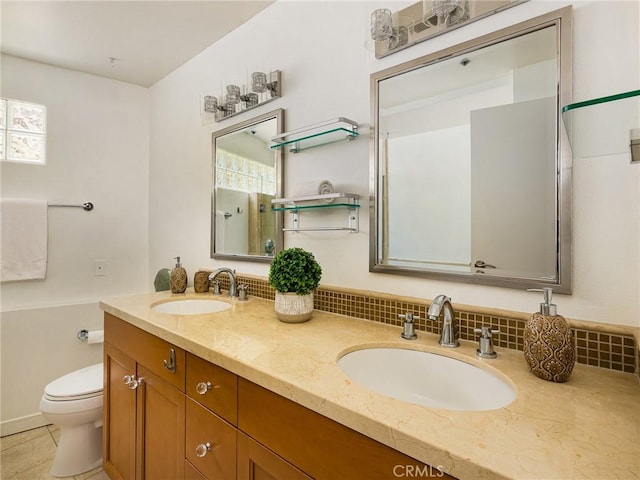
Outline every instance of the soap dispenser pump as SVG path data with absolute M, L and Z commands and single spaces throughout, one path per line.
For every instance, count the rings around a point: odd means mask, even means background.
M 552 303 L 552 288 L 547 287 L 540 289 L 531 289 L 526 291 L 543 292 L 544 300 L 540 305 L 540 310 L 532 315 L 525 325 L 524 336 L 524 357 L 533 374 L 542 379 L 559 383 L 566 382 L 571 374 L 575 363 L 575 351 L 571 329 L 563 316 L 557 314 L 557 306 Z
M 175 257 L 176 263 L 175 267 L 171 270 L 170 275 L 170 288 L 172 293 L 184 293 L 187 287 L 187 272 L 182 266 L 180 262 L 180 256 Z

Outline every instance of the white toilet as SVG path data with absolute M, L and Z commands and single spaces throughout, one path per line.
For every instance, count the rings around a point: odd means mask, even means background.
M 40 410 L 48 421 L 60 427 L 60 438 L 50 475 L 57 477 L 66 477 L 76 475 L 94 469 L 102 464 L 103 381 L 103 364 L 99 363 L 70 373 L 53 381 L 46 386 L 40 404 Z

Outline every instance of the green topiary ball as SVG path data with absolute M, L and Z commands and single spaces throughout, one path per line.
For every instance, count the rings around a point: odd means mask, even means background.
M 306 295 L 312 292 L 318 285 L 322 274 L 322 270 L 312 253 L 298 247 L 293 247 L 279 252 L 274 258 L 270 266 L 268 281 L 271 286 L 281 293 L 296 293 L 299 295 Z

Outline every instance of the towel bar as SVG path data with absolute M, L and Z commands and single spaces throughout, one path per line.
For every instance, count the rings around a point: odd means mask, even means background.
M 82 208 L 86 211 L 91 211 L 94 207 L 94 205 L 90 202 L 84 202 L 86 203 L 80 205 L 78 204 L 48 204 L 49 207 L 75 207 Z

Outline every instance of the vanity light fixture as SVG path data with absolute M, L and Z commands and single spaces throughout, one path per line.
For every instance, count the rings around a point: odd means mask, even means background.
M 267 103 L 280 97 L 282 88 L 281 81 L 281 70 L 276 70 L 269 73 L 257 72 L 252 73 L 251 78 L 251 84 L 242 86 L 234 84 L 227 85 L 223 90 L 226 91 L 226 95 L 205 95 L 202 99 L 202 108 L 204 113 L 212 116 L 218 122 L 234 116 Z
M 496 0 L 492 1 L 476 0 L 422 0 L 392 14 L 389 21 L 390 10 L 386 9 L 375 10 L 371 15 L 371 39 L 364 43 L 367 45 L 373 41 L 376 58 L 381 58 L 441 34 L 524 2 L 529 0 Z

